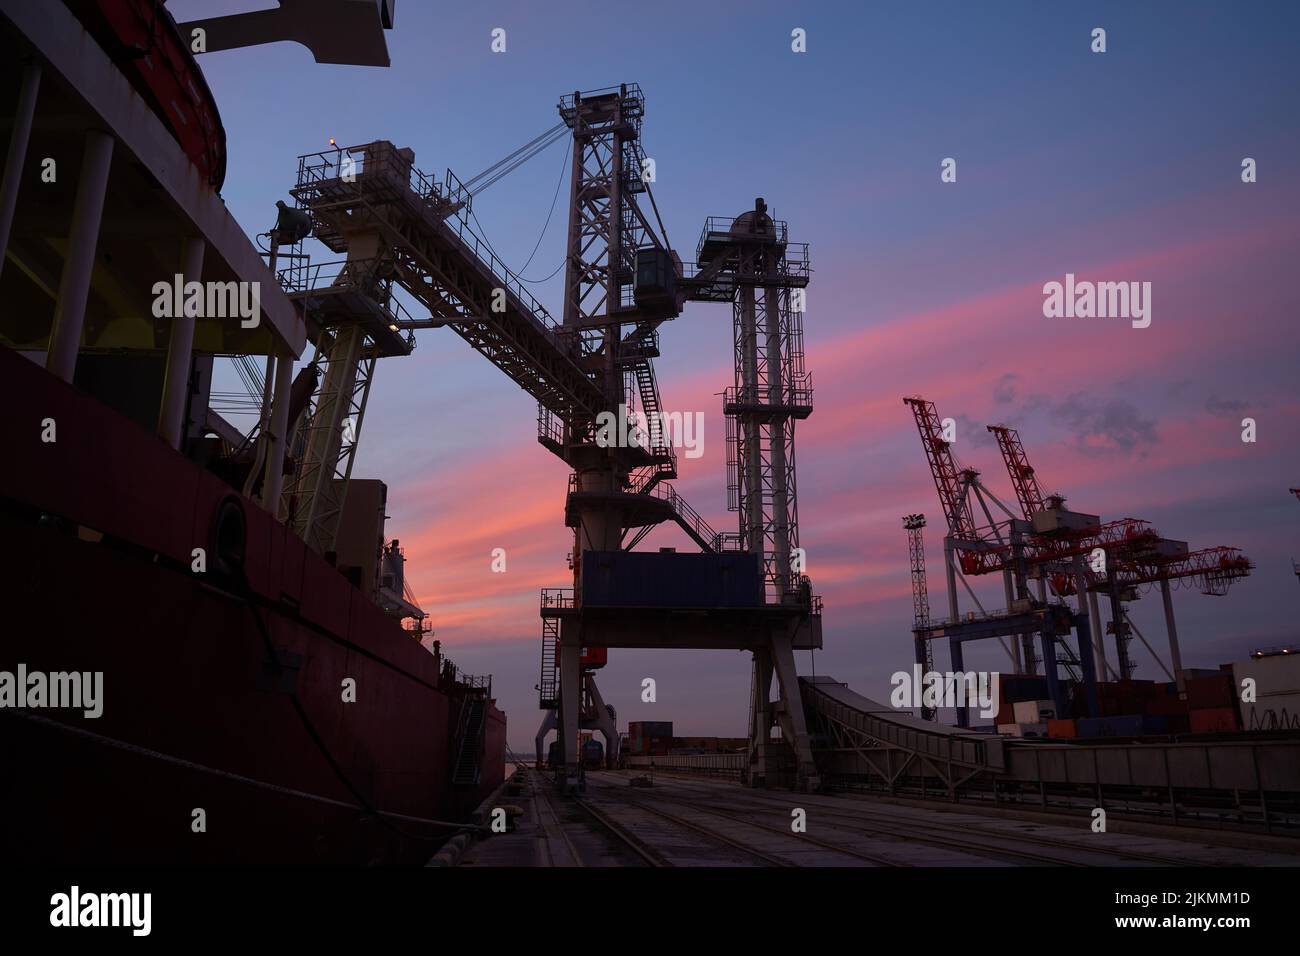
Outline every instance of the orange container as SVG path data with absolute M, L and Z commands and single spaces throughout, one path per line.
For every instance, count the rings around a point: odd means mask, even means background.
M 1077 729 L 1075 720 L 1071 719 L 1055 719 L 1047 721 L 1047 736 L 1050 738 L 1073 738 L 1077 737 Z

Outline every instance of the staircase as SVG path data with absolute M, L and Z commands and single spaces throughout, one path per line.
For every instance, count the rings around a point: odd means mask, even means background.
M 651 427 L 649 453 L 654 463 L 647 468 L 638 470 L 634 478 L 632 489 L 634 493 L 647 493 L 663 480 L 677 477 L 676 457 L 668 443 L 662 427 L 657 428 Z M 648 358 L 637 362 L 629 371 L 634 375 L 640 410 L 645 416 L 649 425 L 662 424 L 660 399 L 652 365 Z
M 452 777 L 453 786 L 466 787 L 477 786 L 480 780 L 481 770 L 479 759 L 487 704 L 486 697 L 473 696 L 466 699 L 462 730 L 459 739 L 459 747 Z
M 545 710 L 555 709 L 558 705 L 558 661 L 557 656 L 560 620 L 554 617 L 543 617 L 542 653 L 541 672 L 539 683 L 539 708 Z

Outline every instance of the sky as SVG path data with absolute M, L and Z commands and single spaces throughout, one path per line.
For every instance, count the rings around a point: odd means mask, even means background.
M 798 657 L 799 672 L 832 675 L 870 697 L 887 698 L 890 674 L 911 668 L 911 595 L 902 514 L 927 513 L 933 607 L 942 612 L 941 511 L 904 395 L 923 395 L 958 424 L 954 452 L 1008 502 L 1015 500 L 986 423 L 1017 427 L 1043 486 L 1083 513 L 1148 519 L 1167 538 L 1242 548 L 1258 568 L 1223 597 L 1174 593 L 1185 667 L 1214 667 L 1263 646 L 1295 642 L 1300 528 L 1300 405 L 1296 262 L 1300 255 L 1300 59 L 1294 55 L 1300 7 L 1290 3 L 661 3 L 616 16 L 609 4 L 568 2 L 447 4 L 402 0 L 386 69 L 316 65 L 305 48 L 286 43 L 202 56 L 230 140 L 225 202 L 250 234 L 265 231 L 295 178 L 297 154 L 383 138 L 414 149 L 420 169 L 467 179 L 556 122 L 556 101 L 567 92 L 638 82 L 646 98 L 643 146 L 656 163 L 655 195 L 672 244 L 690 260 L 705 216 L 737 216 L 761 196 L 810 252 L 813 270 L 803 325 L 816 411 L 797 428 L 800 533 L 815 591 L 824 596 L 825 649 Z M 388 532 L 406 548 L 409 577 L 448 655 L 469 673 L 492 673 L 513 749 L 529 750 L 538 722 L 539 588 L 571 585 L 565 559 L 573 540 L 562 519 L 567 467 L 536 443 L 536 403 L 447 329 L 421 333 L 415 353 L 379 364 L 353 474 L 389 483 Z M 620 720 L 673 720 L 678 735 L 744 734 L 749 662 L 740 652 L 615 651 L 597 681 Z M 726 507 L 721 391 L 733 380 L 729 306 L 694 303 L 662 330 L 657 373 L 665 409 L 704 413 L 704 456 L 680 461 L 679 491 L 718 530 L 738 526 Z M 528 279 L 544 278 L 561 263 L 567 210 L 561 143 L 474 199 L 476 213 L 497 253 Z M 1151 282 L 1151 326 L 1139 329 L 1123 318 L 1045 318 L 1043 285 L 1070 273 L 1082 280 Z M 1136 626 L 1168 662 L 1158 592 L 1130 607 Z M 172 0 L 177 20 L 270 5 Z M 1002 651 L 990 643 L 966 651 L 969 668 L 1006 667 Z M 555 315 L 561 307 L 560 277 L 529 286 Z M 642 547 L 691 546 L 672 526 L 654 530 Z M 1150 654 L 1134 642 L 1138 678 L 1164 678 Z M 1000 580 L 975 585 L 987 607 L 1002 606 Z M 641 678 L 656 678 L 657 702 L 640 702 Z M 492 549 L 506 549 L 507 572 L 491 572 Z M 506 30 L 506 52 L 491 52 L 491 30 Z M 956 160 L 956 182 L 941 182 L 941 161 Z M 806 53 L 791 51 L 793 29 L 806 30 Z M 1255 160 L 1256 182 L 1242 182 L 1242 159 Z M 1095 27 L 1106 29 L 1106 52 L 1092 52 Z M 1256 441 L 1242 442 L 1245 417 L 1256 420 Z

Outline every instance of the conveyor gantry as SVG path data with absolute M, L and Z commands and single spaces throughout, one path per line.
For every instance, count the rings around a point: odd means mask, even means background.
M 471 196 L 448 169 L 443 185 L 414 167 L 414 154 L 383 140 L 367 144 L 301 156 L 294 198 L 311 214 L 316 238 L 333 251 L 381 263 L 380 278 L 391 278 L 430 311 L 430 319 L 408 322 L 410 328 L 448 326 L 548 409 L 565 421 L 593 420 L 605 405 L 601 390 L 576 362 L 577 340 L 564 332 L 469 224 Z

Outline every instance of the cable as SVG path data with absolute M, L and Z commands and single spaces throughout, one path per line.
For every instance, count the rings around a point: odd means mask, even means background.
M 488 188 L 560 140 L 565 137 L 565 130 L 561 129 L 557 131 L 547 139 L 472 189 L 470 191 L 476 195 L 480 194 Z
M 549 227 L 563 182 L 572 144 L 571 140 L 566 148 L 557 184 L 546 220 L 530 255 L 519 271 L 512 270 L 505 262 L 504 258 L 494 247 L 487 236 L 486 229 L 478 218 L 473 206 L 469 206 L 469 214 L 479 230 L 479 236 L 485 245 L 509 276 L 523 283 L 537 284 L 549 281 L 563 268 L 567 260 L 567 255 L 548 276 L 536 279 L 530 279 L 520 274 L 532 262 Z M 560 123 L 511 155 L 517 155 L 528 146 L 546 140 L 511 165 L 497 173 L 479 186 L 474 194 L 478 194 L 559 140 L 567 129 L 567 124 Z M 507 161 L 503 160 L 473 178 L 478 180 Z
M 526 270 L 531 263 L 537 252 L 549 226 L 564 179 L 564 173 L 567 167 L 567 162 L 571 149 L 571 142 L 566 148 L 561 166 L 561 171 L 549 210 L 542 230 L 532 252 L 519 271 L 521 273 Z M 534 281 L 525 279 L 520 275 L 521 281 Z
M 479 173 L 467 180 L 463 184 L 467 189 L 471 189 L 472 184 L 489 175 L 499 167 L 505 164 L 541 140 L 554 135 L 561 128 L 567 127 L 562 120 L 558 125 L 552 127 Z
M 555 276 L 566 263 L 567 257 L 562 258 L 559 264 L 548 276 L 537 279 L 530 279 L 519 274 L 532 262 L 551 221 L 564 179 L 564 173 L 567 167 L 572 143 L 566 147 L 557 184 L 545 223 L 532 252 L 521 269 L 517 272 L 504 263 L 504 259 L 494 248 L 487 237 L 485 228 L 471 206 L 470 215 L 478 226 L 484 243 L 510 276 L 524 283 L 537 284 L 548 281 Z

